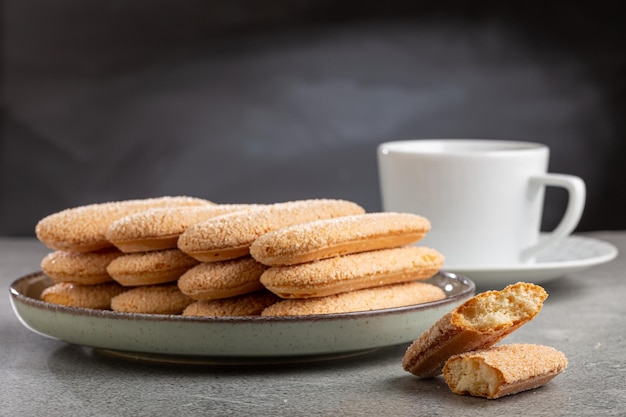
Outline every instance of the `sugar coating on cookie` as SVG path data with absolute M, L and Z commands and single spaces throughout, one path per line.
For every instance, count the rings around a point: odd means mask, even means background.
M 62 305 L 74 307 L 96 309 L 110 309 L 110 303 L 112 298 L 125 290 L 122 286 L 115 282 L 111 282 L 92 285 L 86 285 L 61 282 L 46 288 L 41 295 L 41 299 L 46 302 Z
M 445 293 L 440 287 L 424 282 L 408 282 L 358 290 L 318 298 L 296 299 L 283 300 L 271 305 L 262 312 L 262 316 L 286 316 L 307 315 L 339 313 L 374 310 L 412 305 L 445 299 Z
M 158 284 L 176 281 L 185 272 L 199 263 L 198 261 L 177 249 L 166 249 L 166 250 L 146 252 L 123 254 L 110 262 L 107 267 L 107 271 L 114 280 L 125 286 L 132 286 Z
M 321 219 L 364 213 L 364 209 L 355 203 L 343 200 L 323 199 L 313 199 L 271 204 L 251 209 L 243 213 L 239 212 L 224 215 L 193 225 L 180 235 L 177 247 L 199 260 L 205 262 L 219 261 L 248 255 L 250 245 L 261 235 L 280 228 Z
M 251 255 L 260 262 L 270 265 L 288 265 L 307 262 L 352 253 L 403 246 L 415 243 L 424 237 L 431 227 L 430 222 L 425 218 L 416 214 L 404 213 L 383 212 L 381 213 L 368 213 L 320 220 L 296 225 L 269 232 L 256 239 L 250 248 Z
M 567 359 L 563 353 L 551 347 L 533 344 L 508 344 L 464 353 L 452 356 L 446 363 L 443 369 L 444 378 L 451 391 L 460 395 L 470 395 L 494 399 L 543 386 L 549 382 L 566 369 L 568 363 Z
M 114 222 L 107 228 L 106 235 L 107 240 L 124 252 L 137 252 L 176 248 L 179 235 L 192 225 L 223 214 L 244 210 L 258 206 L 249 204 L 217 204 L 197 206 L 156 208 L 128 215 Z
M 185 316 L 206 316 L 219 317 L 242 316 L 259 316 L 264 309 L 280 300 L 278 296 L 266 290 L 262 290 L 256 292 L 222 299 L 212 300 L 203 300 L 197 301 L 189 305 L 182 313 Z
M 185 272 L 178 280 L 178 285 L 182 292 L 194 299 L 199 300 L 220 299 L 258 291 L 264 288 L 260 281 L 260 277 L 267 267 L 248 256 L 241 258 L 219 262 L 201 263 Z
M 154 285 L 140 286 L 126 291 L 116 296 L 111 299 L 111 309 L 118 312 L 153 314 L 180 314 L 193 300 L 180 292 L 176 284 L 163 284 L 161 285 Z
M 79 252 L 57 251 L 51 252 L 43 258 L 40 265 L 43 272 L 57 282 L 66 282 L 80 284 L 98 284 L 114 280 L 107 271 L 108 264 L 121 255 L 120 251 L 114 248 L 108 248 L 97 251 L 89 252 Z
M 209 201 L 197 198 L 182 196 L 164 197 L 119 201 L 93 204 L 70 208 L 52 214 L 45 217 L 38 222 L 35 229 L 36 235 L 41 242 L 52 249 L 82 252 L 97 250 L 112 246 L 105 236 L 107 229 L 111 223 L 127 215 L 152 208 L 178 206 L 191 206 L 215 204 Z
M 444 257 L 436 250 L 425 247 L 408 246 L 404 247 L 358 253 L 335 257 L 301 264 L 286 266 L 276 266 L 268 268 L 261 277 L 261 283 L 271 291 L 284 298 L 299 298 L 318 297 L 366 288 L 403 282 L 428 279 L 440 270 L 444 262 Z

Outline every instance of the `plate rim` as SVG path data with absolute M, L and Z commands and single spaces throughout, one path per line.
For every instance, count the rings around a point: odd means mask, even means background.
M 37 278 L 47 278 L 41 270 L 17 278 L 8 286 L 12 298 L 41 309 L 51 310 L 74 315 L 108 318 L 118 320 L 127 320 L 140 319 L 144 321 L 159 321 L 215 323 L 263 323 L 286 322 L 321 321 L 343 320 L 349 318 L 361 318 L 369 316 L 378 316 L 384 314 L 398 314 L 410 311 L 424 309 L 434 306 L 448 304 L 465 297 L 472 292 L 476 292 L 476 284 L 470 279 L 459 273 L 448 271 L 440 271 L 431 278 L 437 275 L 446 275 L 457 279 L 467 287 L 458 294 L 439 300 L 406 306 L 382 309 L 353 312 L 289 316 L 271 316 L 266 317 L 258 316 L 208 317 L 196 316 L 186 316 L 170 314 L 155 314 L 116 312 L 109 310 L 101 310 L 68 306 L 46 302 L 40 299 L 34 298 L 21 293 L 15 286 L 24 281 Z
M 432 277 L 434 283 L 446 291 L 446 299 L 397 308 L 348 313 L 282 317 L 193 317 L 189 316 L 127 313 L 63 306 L 45 302 L 28 294 L 34 285 L 37 291 L 54 282 L 40 270 L 18 278 L 10 284 L 11 303 L 15 314 L 27 329 L 37 334 L 72 344 L 111 350 L 195 357 L 301 357 L 315 355 L 335 355 L 342 352 L 353 352 L 393 346 L 411 341 L 442 315 L 473 296 L 477 285 L 469 278 L 452 272 L 440 271 Z M 144 332 L 161 335 L 149 340 L 134 337 L 136 331 Z M 64 319 L 81 329 L 76 330 L 57 324 Z M 206 345 L 215 336 L 227 340 Z M 125 340 L 131 331 L 134 341 Z M 241 345 L 242 340 L 244 345 L 255 345 L 254 350 Z M 101 334 L 104 329 L 108 331 L 107 335 Z M 192 331 L 194 336 L 186 338 Z

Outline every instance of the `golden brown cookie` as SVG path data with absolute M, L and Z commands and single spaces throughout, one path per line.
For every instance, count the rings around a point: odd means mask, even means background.
M 113 282 L 91 285 L 85 285 L 62 282 L 63 283 L 57 283 L 45 289 L 41 295 L 41 299 L 46 302 L 74 307 L 96 309 L 110 309 L 110 302 L 113 297 L 123 292 L 124 288 L 117 283 Z
M 211 300 L 203 300 L 197 301 L 189 305 L 182 313 L 185 316 L 207 316 L 218 317 L 241 316 L 259 316 L 263 310 L 281 299 L 274 294 L 266 290 L 262 290 L 256 292 L 223 299 Z
M 195 206 L 213 204 L 209 201 L 196 198 L 181 196 L 175 196 L 121 201 L 91 204 L 67 209 L 49 215 L 40 220 L 35 229 L 38 239 L 47 246 L 53 249 L 79 252 L 96 251 L 113 245 L 105 237 L 107 229 L 111 223 L 127 215 L 152 208 L 181 206 Z
M 446 363 L 443 369 L 444 378 L 451 391 L 460 395 L 469 395 L 495 399 L 520 392 L 537 388 L 546 384 L 566 369 L 568 363 L 567 359 L 563 353 L 549 346 L 526 344 L 508 344 L 452 356 Z
M 500 291 L 487 291 L 473 297 L 442 317 L 409 346 L 403 358 L 403 366 L 405 370 L 419 377 L 433 377 L 440 374 L 445 363 L 451 356 L 474 350 L 486 348 L 492 346 L 535 317 L 541 309 L 547 294 L 543 288 L 534 284 L 520 282 L 508 286 Z
M 182 292 L 192 298 L 198 300 L 220 299 L 258 291 L 264 288 L 260 281 L 260 276 L 268 267 L 248 256 L 241 258 L 219 262 L 201 263 L 185 272 L 178 280 L 178 285 Z
M 43 272 L 57 282 L 65 282 L 88 285 L 97 284 L 108 282 L 113 280 L 107 271 L 108 264 L 122 254 L 117 248 L 107 248 L 99 251 L 89 252 L 78 252 L 56 251 L 50 253 L 44 257 L 41 263 L 41 267 Z
M 422 282 L 409 282 L 364 289 L 316 298 L 282 300 L 269 306 L 262 312 L 262 316 L 290 316 L 324 314 L 341 313 L 382 309 L 406 306 L 444 299 L 445 295 L 442 289 L 431 284 Z
M 365 252 L 330 258 L 312 262 L 287 266 L 274 266 L 266 270 L 261 277 L 261 283 L 271 291 L 283 298 L 302 298 L 319 297 L 366 288 L 418 280 L 424 280 L 430 278 L 440 270 L 444 262 L 444 257 L 436 250 L 424 247 L 404 247 Z
M 384 212 L 385 213 L 370 213 L 326 219 L 291 226 L 266 233 L 254 241 L 250 248 L 250 253 L 257 261 L 269 265 L 291 265 L 353 253 L 403 246 L 415 243 L 422 239 L 430 229 L 430 222 L 425 218 L 416 214 Z
M 321 199 L 313 199 L 271 204 L 251 209 L 249 211 L 227 214 L 191 226 L 180 235 L 177 247 L 197 259 L 204 262 L 210 262 L 226 260 L 248 255 L 250 245 L 260 236 L 266 233 L 280 228 L 321 219 L 364 213 L 364 209 L 355 203 L 343 200 Z
M 108 241 L 125 253 L 150 251 L 176 248 L 179 235 L 192 225 L 223 214 L 244 210 L 256 206 L 247 204 L 217 204 L 198 206 L 157 208 L 139 212 L 124 217 L 112 223 L 108 228 L 105 235 Z
M 118 312 L 153 314 L 170 314 L 177 315 L 181 313 L 193 300 L 180 292 L 176 284 L 163 284 L 161 285 L 154 285 L 140 286 L 126 291 L 112 298 L 111 303 L 111 309 Z
M 198 261 L 177 249 L 168 249 L 159 251 L 133 253 L 121 255 L 112 261 L 107 267 L 107 271 L 113 279 L 125 286 L 134 286 L 160 284 L 175 281 L 185 272 L 199 263 Z

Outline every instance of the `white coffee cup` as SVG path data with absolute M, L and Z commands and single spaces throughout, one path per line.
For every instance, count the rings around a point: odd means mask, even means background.
M 378 148 L 378 164 L 383 210 L 416 213 L 430 219 L 432 229 L 418 244 L 438 249 L 446 258 L 446 268 L 467 268 L 498 265 L 507 266 L 533 262 L 538 253 L 562 241 L 576 229 L 584 208 L 586 191 L 584 181 L 576 176 L 548 173 L 549 147 L 537 143 L 499 140 L 450 139 L 408 140 L 383 143 Z M 546 186 L 564 187 L 569 193 L 568 205 L 558 226 L 551 232 L 539 238 Z

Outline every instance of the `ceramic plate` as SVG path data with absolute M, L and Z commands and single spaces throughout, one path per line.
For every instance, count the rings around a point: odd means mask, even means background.
M 500 265 L 469 267 L 445 265 L 446 270 L 466 276 L 471 279 L 479 286 L 489 286 L 498 289 L 503 286 L 521 280 L 539 284 L 565 275 L 583 270 L 593 266 L 608 262 L 616 258 L 618 254 L 618 249 L 610 243 L 592 238 L 580 236 L 570 236 L 564 242 L 553 248 L 547 250 L 539 256 L 534 263 L 504 266 Z
M 427 281 L 445 290 L 445 300 L 398 308 L 351 313 L 289 317 L 244 317 L 218 318 L 136 314 L 68 307 L 44 302 L 39 298 L 43 289 L 52 284 L 51 279 L 39 272 L 17 279 L 10 287 L 11 300 L 15 313 L 25 326 L 36 333 L 71 343 L 98 348 L 122 354 L 173 355 L 190 357 L 245 358 L 264 357 L 269 358 L 326 355 L 339 355 L 351 352 L 364 351 L 406 343 L 415 339 L 441 316 L 475 294 L 475 286 L 471 280 L 452 273 L 442 272 Z

